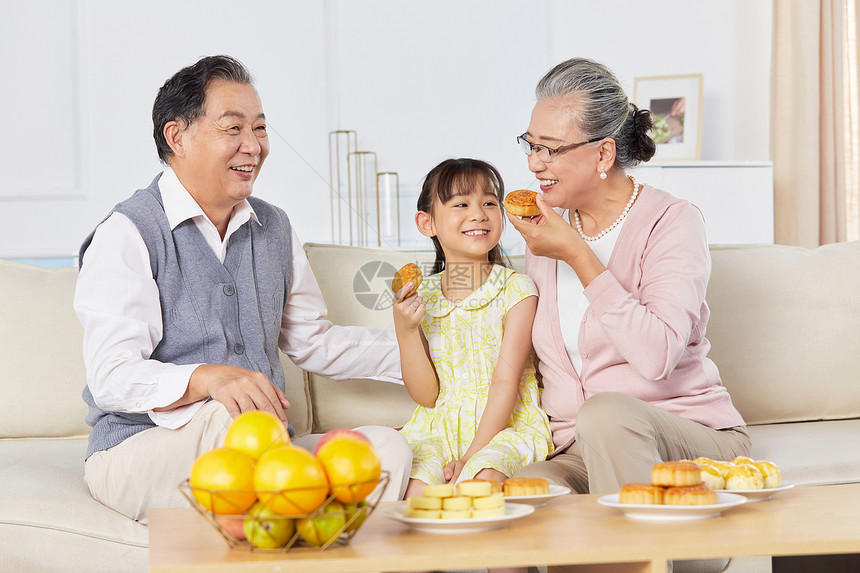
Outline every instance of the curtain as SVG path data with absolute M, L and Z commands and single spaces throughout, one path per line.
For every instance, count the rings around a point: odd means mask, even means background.
M 847 240 L 852 241 L 860 240 L 860 46 L 858 46 L 858 6 L 860 0 L 846 0 L 843 23 L 844 45 L 843 61 L 844 77 L 843 93 L 844 91 L 843 111 L 845 119 L 846 198 Z
M 843 43 L 846 3 L 858 0 L 774 0 L 774 44 L 773 48 L 771 137 L 774 168 L 775 218 L 775 243 L 811 247 L 847 239 L 846 160 L 846 136 L 850 136 L 845 115 L 844 47 Z

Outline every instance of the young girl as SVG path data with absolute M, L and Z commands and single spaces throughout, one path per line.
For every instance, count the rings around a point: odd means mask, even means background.
M 544 460 L 553 447 L 547 416 L 539 407 L 539 392 L 531 357 L 531 331 L 537 304 L 537 292 L 531 279 L 504 266 L 501 250 L 503 183 L 497 169 L 485 162 L 473 159 L 450 159 L 435 167 L 426 177 L 418 201 L 416 223 L 420 232 L 432 239 L 437 253 L 432 275 L 423 280 L 416 294 L 403 299 L 413 286 L 409 282 L 396 294 L 394 309 L 395 330 L 400 348 L 403 381 L 418 407 L 402 431 L 415 454 L 406 497 L 420 495 L 423 486 L 478 478 L 502 481 L 529 463 Z

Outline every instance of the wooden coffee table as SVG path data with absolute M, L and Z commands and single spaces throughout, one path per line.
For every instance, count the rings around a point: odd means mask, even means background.
M 509 522 L 506 528 L 472 533 L 444 534 L 419 532 L 382 515 L 383 503 L 348 544 L 323 551 L 301 547 L 285 553 L 231 549 L 210 524 L 193 509 L 152 510 L 150 517 L 150 571 L 154 573 L 202 571 L 290 571 L 339 572 L 452 570 L 508 566 L 579 564 L 570 571 L 666 572 L 666 561 L 761 555 L 781 556 L 860 553 L 860 484 L 798 487 L 775 494 L 771 499 L 734 507 L 717 517 L 694 521 L 643 521 L 628 519 L 618 510 L 597 504 L 598 495 L 567 495 L 554 499 L 528 516 Z

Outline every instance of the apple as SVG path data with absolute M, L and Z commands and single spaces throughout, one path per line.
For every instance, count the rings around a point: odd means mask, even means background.
M 309 545 L 320 547 L 336 539 L 342 531 L 346 523 L 346 512 L 343 504 L 337 501 L 333 500 L 324 508 L 322 513 L 314 517 L 303 518 L 298 520 L 297 527 L 298 532 Z
M 280 548 L 285 546 L 295 532 L 295 520 L 279 515 L 267 506 L 260 502 L 256 502 L 248 511 L 248 516 L 244 521 L 243 529 L 245 536 L 254 547 L 266 549 Z
M 322 436 L 315 447 L 314 454 L 316 455 L 324 444 L 333 438 L 342 435 L 346 435 L 361 439 L 370 444 L 370 440 L 363 434 L 357 431 L 349 429 L 339 428 L 341 429 L 334 429 L 327 432 Z
M 366 500 L 363 500 L 356 503 L 346 503 L 344 506 L 346 513 L 346 520 L 348 524 L 345 532 L 351 532 L 356 530 L 361 526 L 368 516 L 370 512 L 370 508 Z
M 216 519 L 219 525 L 223 528 L 226 533 L 235 539 L 240 541 L 246 539 L 246 538 L 243 528 L 244 522 L 244 518 L 217 516 Z

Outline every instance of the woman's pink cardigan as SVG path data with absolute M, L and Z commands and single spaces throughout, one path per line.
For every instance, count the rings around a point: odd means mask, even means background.
M 543 383 L 542 407 L 548 413 L 557 452 L 574 442 L 576 415 L 584 401 L 597 393 L 609 391 L 626 393 L 683 417 L 716 429 L 745 425 L 721 381 L 717 367 L 707 356 L 711 343 L 704 337 L 709 315 L 705 296 L 711 265 L 703 218 L 696 206 L 646 185 L 625 221 L 606 269 L 583 291 L 590 304 L 581 322 L 578 344 L 583 361 L 580 375 L 576 375 L 562 338 L 557 300 L 556 260 L 526 253 L 526 270 L 541 291 L 532 335 Z

